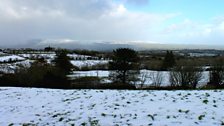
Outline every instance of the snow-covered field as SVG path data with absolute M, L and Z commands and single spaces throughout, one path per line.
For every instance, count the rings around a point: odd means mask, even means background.
M 46 59 L 48 63 L 51 63 L 54 59 L 56 55 L 55 53 L 33 53 L 29 54 L 28 52 L 27 54 L 23 53 L 25 54 L 21 54 L 15 55 L 7 54 L 0 56 L 0 64 L 0 72 L 7 73 L 13 73 L 15 70 L 17 65 L 19 64 L 25 66 L 29 66 L 32 64 L 27 65 L 29 60 L 34 59 L 37 59 L 42 58 Z M 97 58 L 95 57 L 87 56 L 87 55 L 69 54 L 68 56 L 73 59 L 72 61 L 71 59 L 71 63 L 75 66 L 80 67 L 78 68 L 85 67 L 90 67 L 99 64 L 106 64 L 110 61 L 108 60 L 87 60 L 87 58 Z M 18 61 L 15 63 L 5 63 L 3 64 L 3 62 L 8 62 L 11 61 Z M 80 60 L 74 60 L 75 59 L 82 59 Z M 27 58 L 28 60 L 26 60 Z
M 223 112 L 224 108 L 224 91 L 220 90 L 192 91 L 150 91 L 106 90 L 60 90 L 46 89 L 24 88 L 9 88 L 5 87 L 0 89 L 0 126 L 7 126 L 35 125 L 42 126 L 76 126 L 85 125 L 90 126 L 90 125 L 113 126 L 145 126 L 149 125 L 162 126 L 198 126 L 196 125 L 205 126 L 219 126 L 224 124 L 224 116 Z
M 78 59 L 87 60 L 87 58 L 92 58 L 92 56 L 85 55 L 73 54 L 68 54 L 69 57 L 73 59 Z
M 20 66 L 25 67 L 30 67 L 30 66 L 33 61 L 31 60 L 23 60 L 25 61 L 20 61 L 13 63 L 8 63 L 0 64 L 0 72 L 7 73 L 14 73 L 16 69 L 22 67 Z
M 52 59 L 53 60 L 55 58 L 56 54 L 54 53 L 48 53 L 50 54 L 46 53 L 45 54 L 43 53 L 38 53 L 40 54 L 36 53 L 38 54 L 18 54 L 19 56 L 30 59 L 37 59 L 41 58 L 48 59 Z
M 4 62 L 13 61 L 20 61 L 25 60 L 25 58 L 15 55 L 10 55 L 6 56 L 1 56 L 0 58 L 0 62 Z
M 68 76 L 71 77 L 75 77 L 73 78 L 80 77 L 108 77 L 109 75 L 109 71 L 105 70 L 93 70 L 91 71 L 72 71 L 74 72 L 70 75 Z
M 0 56 L 3 55 L 4 55 L 6 54 L 0 51 Z
M 158 73 L 160 74 L 158 75 L 162 77 L 161 82 L 161 86 L 169 86 L 170 84 L 169 76 L 169 72 L 167 71 L 161 71 L 145 70 L 141 70 L 140 73 L 139 77 L 140 81 L 139 81 L 135 84 L 140 84 L 149 85 L 153 84 L 154 80 L 153 80 L 152 76 L 157 76 L 157 72 Z M 88 77 L 97 77 L 104 78 L 104 79 L 109 77 L 109 75 L 110 71 L 102 70 L 92 70 L 90 71 L 75 71 L 70 75 L 68 76 L 71 78 Z M 209 79 L 209 73 L 208 71 L 204 71 L 202 74 L 201 80 L 199 82 L 198 87 L 200 87 L 208 83 Z M 110 80 L 105 80 L 106 82 L 110 82 Z
M 100 64 L 106 64 L 110 61 L 108 60 L 72 60 L 71 63 L 75 66 L 80 67 L 78 68 L 85 67 L 89 67 Z

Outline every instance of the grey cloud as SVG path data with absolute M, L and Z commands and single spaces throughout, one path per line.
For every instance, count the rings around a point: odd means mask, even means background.
M 150 0 L 120 0 L 122 1 L 117 3 L 110 0 L 16 0 L 0 0 L 0 46 L 12 44 L 12 45 L 24 43 L 30 40 L 37 39 L 43 40 L 46 39 L 58 39 L 87 40 L 107 40 L 130 41 L 146 41 L 167 42 L 176 43 L 185 41 L 198 42 L 209 41 L 206 43 L 211 43 L 214 41 L 217 43 L 221 43 L 223 39 L 224 27 L 223 18 L 219 18 L 215 23 L 207 24 L 212 27 L 212 32 L 203 36 L 201 35 L 201 31 L 206 31 L 207 26 L 206 24 L 198 24 L 194 25 L 190 24 L 184 24 L 166 29 L 166 33 L 160 33 L 161 26 L 166 20 L 178 16 L 171 14 L 155 14 L 149 13 L 128 11 L 125 7 L 126 4 L 131 4 L 136 6 L 140 6 L 148 4 Z M 187 33 L 194 33 L 195 35 L 185 37 L 181 37 Z M 186 28 L 183 30 L 178 30 L 181 28 Z M 203 25 L 206 25 L 205 29 Z
M 87 31 L 84 31 L 89 24 L 94 25 L 88 20 L 96 20 L 103 15 L 112 9 L 113 5 L 109 0 L 48 0 L 21 0 L 17 1 L 13 0 L 0 0 L 0 16 L 1 14 L 0 21 L 0 45 L 20 43 L 35 38 L 60 38 L 73 37 L 79 39 L 84 38 Z
M 42 0 L 20 0 L 15 2 L 15 0 L 0 0 L 0 25 L 0 45 L 5 44 L 15 44 L 25 42 L 34 39 L 58 39 L 65 38 L 79 40 L 134 40 L 145 39 L 149 36 L 148 28 L 149 30 L 154 22 L 159 22 L 163 20 L 162 16 L 139 13 L 131 13 L 125 10 L 124 6 L 114 3 L 110 0 Z
M 0 1 L 3 5 L 3 6 L 1 6 L 0 10 L 4 11 L 5 8 L 4 8 L 4 4 L 6 5 L 5 7 L 11 7 L 12 9 L 16 10 L 16 12 L 21 14 L 21 13 L 25 12 L 25 8 L 28 11 L 34 11 L 43 13 L 51 11 L 60 11 L 64 13 L 64 14 L 68 14 L 70 16 L 86 17 L 90 17 L 94 18 L 99 16 L 103 14 L 112 8 L 113 6 L 112 2 L 109 0 L 20 0 L 15 2 L 15 0 L 0 0 Z
M 162 37 L 160 35 L 156 35 L 157 31 L 156 30 L 159 25 L 168 19 L 173 17 L 168 14 L 155 14 L 140 12 L 134 12 L 128 11 L 125 7 L 124 1 L 120 3 L 113 2 L 112 0 L 17 0 L 19 1 L 11 0 L 0 0 L 0 45 L 11 44 L 19 44 L 24 43 L 30 40 L 37 39 L 43 40 L 46 39 L 63 39 L 82 40 L 80 41 L 89 40 L 98 40 L 139 41 L 160 41 Z M 140 5 L 147 4 L 148 0 L 129 0 L 125 1 L 131 4 Z

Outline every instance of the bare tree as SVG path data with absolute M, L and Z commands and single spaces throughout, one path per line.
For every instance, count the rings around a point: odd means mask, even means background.
M 141 71 L 140 78 L 140 86 L 142 89 L 147 79 L 148 77 L 149 79 L 149 72 L 147 71 L 143 71 L 142 73 Z
M 170 72 L 170 80 L 171 86 L 180 86 L 184 88 L 196 88 L 198 83 L 202 78 L 202 67 L 192 63 L 193 62 L 186 61 L 184 62 L 179 62 Z
M 163 73 L 160 71 L 154 71 L 150 73 L 150 78 L 152 81 L 152 85 L 156 87 L 160 87 L 162 83 L 163 79 Z

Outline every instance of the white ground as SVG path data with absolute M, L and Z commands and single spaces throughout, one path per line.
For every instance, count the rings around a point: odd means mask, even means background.
M 46 89 L 24 88 L 0 88 L 0 126 L 6 126 L 11 125 L 15 126 L 25 124 L 35 124 L 39 126 L 54 126 L 52 125 L 61 126 L 72 126 L 73 124 L 77 126 L 86 124 L 88 126 L 92 123 L 96 123 L 102 126 L 113 126 L 117 125 L 122 126 L 145 126 L 149 125 L 162 126 L 168 125 L 169 126 L 198 126 L 196 125 L 205 126 L 218 126 L 222 124 L 224 120 L 224 116 L 223 112 L 224 108 L 224 91 L 219 90 L 215 91 L 214 90 L 208 91 L 129 91 L 123 90 L 119 91 L 115 90 L 58 90 Z
M 4 55 L 6 54 L 0 51 L 0 56 L 3 55 Z
M 96 58 L 98 57 L 93 57 L 85 55 L 72 54 L 68 54 L 69 57 L 74 59 L 70 61 L 72 62 L 71 63 L 75 66 L 79 67 L 80 68 L 86 66 L 84 67 L 89 67 L 99 64 L 106 64 L 110 61 L 106 60 L 87 60 L 87 58 Z M 56 55 L 55 53 L 45 54 L 41 53 L 37 54 L 39 53 L 35 54 L 19 54 L 19 56 L 30 59 L 35 59 L 42 58 L 47 59 L 48 63 L 51 63 L 52 59 L 53 61 Z M 76 60 L 76 58 L 80 59 L 82 60 Z M 1 62 L 1 58 L 0 56 L 0 60 Z
M 25 53 L 23 54 L 18 54 L 19 56 L 27 58 L 39 58 L 52 59 L 53 60 L 55 58 L 56 54 L 54 53 L 26 53 L 28 54 Z M 85 55 L 73 54 L 68 54 L 69 57 L 74 59 L 79 58 L 84 60 L 88 58 L 95 58 L 90 56 Z
M 8 56 L 1 56 L 0 58 L 0 62 L 7 62 L 11 60 L 12 61 L 18 61 L 25 60 L 25 58 L 15 55 L 10 55 Z
M 159 72 L 161 77 L 162 77 L 161 84 L 161 86 L 168 86 L 170 85 L 169 76 L 169 72 L 165 71 L 161 71 L 145 70 L 141 70 L 140 72 L 139 79 L 142 80 L 136 83 L 139 84 L 149 85 L 153 84 L 153 80 L 152 76 L 154 75 L 155 77 L 157 74 L 157 72 Z M 85 77 L 91 77 L 89 76 L 104 78 L 104 80 L 107 82 L 111 82 L 107 79 L 106 81 L 105 78 L 108 78 L 109 76 L 110 71 L 97 70 L 94 70 L 90 71 L 75 71 L 72 73 L 73 74 L 68 76 L 72 78 Z M 208 83 L 209 79 L 209 73 L 208 71 L 204 71 L 202 74 L 202 77 L 200 81 L 199 82 L 198 87 L 200 87 Z M 146 81 L 143 81 L 144 80 Z
M 99 64 L 106 64 L 110 61 L 108 60 L 72 60 L 71 63 L 75 66 L 80 67 L 78 68 L 85 67 L 89 67 Z
M 70 74 L 69 77 L 108 77 L 109 75 L 109 71 L 104 70 L 106 71 L 102 70 L 94 70 L 90 71 L 74 71 L 71 76 Z
M 56 55 L 55 53 L 36 53 L 32 54 L 27 54 L 9 55 L 10 54 L 0 56 L 0 64 L 0 72 L 7 73 L 13 73 L 15 71 L 17 63 L 18 64 L 25 66 L 29 66 L 32 65 L 27 63 L 30 61 L 25 59 L 35 59 L 42 58 L 46 59 L 48 63 L 51 63 L 54 59 Z M 73 54 L 69 54 L 68 56 L 75 59 L 76 58 L 80 58 L 84 60 L 71 60 L 71 63 L 76 66 L 80 68 L 83 67 L 90 67 L 99 64 L 106 64 L 110 61 L 106 60 L 86 60 L 86 59 L 91 57 L 92 56 L 83 55 Z M 15 63 L 3 63 L 4 62 L 8 62 L 10 60 L 15 61 L 19 61 Z M 94 58 L 93 56 L 92 58 Z
M 54 53 L 48 53 L 50 54 L 46 53 L 45 54 L 43 53 L 38 53 L 40 54 L 37 53 L 35 54 L 17 54 L 20 56 L 25 58 L 34 59 L 42 58 L 49 59 L 53 60 L 55 58 L 56 54 Z
M 68 54 L 69 57 L 74 59 L 79 58 L 84 59 L 82 60 L 93 57 L 91 56 L 86 55 L 72 54 Z
M 23 60 L 25 61 L 21 61 L 13 63 L 8 63 L 0 64 L 0 72 L 7 73 L 14 73 L 16 69 L 22 67 L 20 66 L 25 67 L 30 67 L 30 66 L 33 61 L 31 60 Z

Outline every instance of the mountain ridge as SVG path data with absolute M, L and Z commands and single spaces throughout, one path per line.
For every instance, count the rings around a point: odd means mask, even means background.
M 173 49 L 199 49 L 217 49 L 221 50 L 224 49 L 224 45 L 217 45 L 189 44 L 174 44 L 154 43 L 140 41 L 138 42 L 133 41 L 127 42 L 129 41 L 83 41 L 64 39 L 57 39 L 59 40 L 53 39 L 55 40 L 48 39 L 44 40 L 38 39 L 33 39 L 35 40 L 31 40 L 26 43 L 12 46 L 8 46 L 11 48 L 43 48 L 49 46 L 57 48 L 77 49 L 100 50 L 98 51 L 102 51 L 111 50 L 118 48 L 132 48 L 138 50 L 160 49 L 168 49 L 166 50 Z M 4 47 L 7 48 L 9 47 Z

